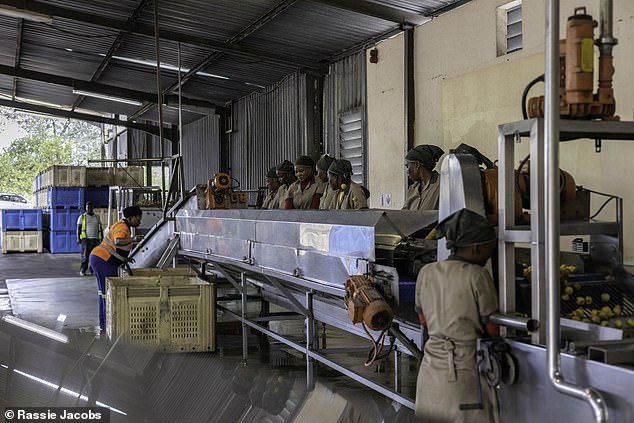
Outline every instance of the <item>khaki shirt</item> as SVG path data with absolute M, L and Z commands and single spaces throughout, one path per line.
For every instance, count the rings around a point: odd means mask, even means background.
M 434 171 L 429 179 L 422 188 L 420 182 L 414 182 L 409 188 L 407 194 L 407 198 L 403 209 L 416 210 L 438 210 L 439 204 L 440 175 Z
M 350 182 L 348 187 L 344 190 L 338 190 L 335 195 L 335 198 L 333 202 L 333 209 L 343 210 L 346 209 L 360 209 L 367 208 L 367 201 L 364 190 L 356 182 Z
M 335 196 L 337 192 L 331 188 L 329 183 L 325 182 L 326 186 L 325 187 L 324 193 L 320 200 L 320 205 L 319 209 L 335 209 Z
M 281 184 L 276 193 L 276 195 L 272 203 L 270 208 L 273 209 L 283 209 L 284 207 L 284 203 L 287 196 L 287 193 L 289 186 L 284 184 Z
M 421 309 L 425 316 L 430 337 L 425 345 L 423 358 L 417 379 L 416 414 L 418 418 L 436 421 L 482 423 L 497 422 L 499 418 L 496 393 L 481 377 L 481 385 L 484 409 L 478 410 L 459 410 L 460 404 L 477 402 L 476 365 L 476 339 L 485 336 L 485 328 L 481 320 L 496 310 L 498 306 L 497 295 L 491 276 L 484 267 L 456 259 L 450 259 L 441 262 L 429 264 L 421 269 L 417 279 L 415 305 Z
M 274 209 L 278 208 L 278 203 L 275 201 L 277 196 L 277 190 L 273 192 L 268 192 L 268 193 L 264 200 L 262 204 L 262 209 Z
M 318 183 L 313 179 L 306 187 L 306 188 L 302 190 L 300 181 L 296 181 L 289 186 L 286 195 L 286 199 L 291 199 L 293 202 L 293 207 L 296 209 L 310 209 L 314 195 L 321 197 L 325 188 L 324 183 L 320 182 Z M 283 201 L 280 208 L 284 208 L 284 203 Z

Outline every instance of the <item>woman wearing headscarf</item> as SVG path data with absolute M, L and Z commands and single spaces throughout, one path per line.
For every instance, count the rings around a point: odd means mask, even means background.
M 408 178 L 413 182 L 408 189 L 407 196 L 403 209 L 416 210 L 437 210 L 438 208 L 440 181 L 440 175 L 434 169 L 440 157 L 444 154 L 443 150 L 436 146 L 432 145 L 419 145 L 410 150 L 405 157 Z
M 438 238 L 445 237 L 447 247 L 453 254 L 446 260 L 426 265 L 419 273 L 416 286 L 416 306 L 423 330 L 426 326 L 429 337 L 424 347 L 424 354 L 417 380 L 415 412 L 422 421 L 436 423 L 462 422 L 477 423 L 497 422 L 499 418 L 496 392 L 476 370 L 476 342 L 478 338 L 497 335 L 497 327 L 488 322 L 488 318 L 498 307 L 497 295 L 491 275 L 484 267 L 496 244 L 496 236 L 493 228 L 484 217 L 468 209 L 462 209 L 440 222 L 437 228 Z M 480 385 L 482 392 L 482 409 L 460 409 L 460 405 L 479 403 L 476 377 L 480 377 Z
M 272 203 L 277 205 L 270 208 L 284 208 L 286 197 L 287 199 L 287 192 L 290 185 L 296 181 L 293 163 L 288 160 L 284 160 L 284 161 L 276 166 L 276 173 L 279 183 L 279 187 L 275 198 Z
M 332 163 L 335 159 L 324 153 L 316 163 L 317 175 L 317 179 L 324 184 L 324 193 L 320 200 L 320 204 L 319 209 L 330 209 L 333 201 L 335 192 L 331 188 L 329 183 L 328 174 L 328 169 Z
M 315 180 L 315 164 L 314 160 L 307 156 L 299 156 L 295 163 L 295 174 L 297 181 L 290 185 L 287 192 L 284 207 L 286 209 L 318 209 L 320 200 L 323 194 L 325 186 Z
M 144 238 L 141 234 L 131 238 L 131 228 L 140 226 L 143 212 L 139 206 L 131 206 L 123 209 L 123 214 L 124 218 L 111 225 L 101 243 L 93 249 L 89 258 L 90 265 L 94 271 L 97 281 L 98 286 L 99 316 L 101 330 L 106 328 L 106 311 L 105 304 L 106 288 L 105 281 L 107 277 L 114 277 L 118 276 L 118 269 L 120 265 L 128 261 L 128 256 L 133 247 Z
M 278 203 L 275 200 L 278 190 L 280 186 L 280 182 L 277 176 L 276 168 L 274 167 L 267 172 L 266 177 L 266 185 L 268 189 L 268 193 L 264 199 L 261 208 L 264 209 L 274 209 L 278 207 Z
M 342 159 L 332 161 L 328 171 L 330 188 L 335 191 L 334 198 L 330 205 L 330 209 L 342 210 L 343 209 L 363 209 L 368 208 L 366 195 L 362 187 L 351 180 L 352 174 L 352 166 L 349 160 Z

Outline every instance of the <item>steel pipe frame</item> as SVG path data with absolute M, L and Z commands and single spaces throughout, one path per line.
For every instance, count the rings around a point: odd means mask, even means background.
M 309 349 L 307 345 L 299 344 L 259 324 L 247 319 L 242 319 L 241 315 L 223 308 L 223 311 L 228 315 L 248 326 L 298 351 L 305 351 L 308 357 L 306 361 L 311 360 L 311 364 L 317 361 L 345 375 L 371 389 L 411 409 L 415 409 L 415 404 L 413 400 L 400 394 L 381 384 L 368 379 L 358 373 L 351 370 L 325 356 L 318 350 Z
M 559 72 L 559 27 L 560 9 L 558 0 L 548 0 L 546 13 L 545 74 L 545 86 L 544 155 L 546 165 L 545 216 L 545 228 L 546 232 L 545 253 L 549 259 L 546 264 L 545 273 L 547 284 L 547 364 L 550 381 L 559 392 L 585 400 L 589 403 L 593 411 L 595 422 L 600 423 L 608 421 L 608 411 L 605 401 L 599 392 L 590 387 L 585 388 L 566 381 L 563 376 L 561 368 L 560 333 L 560 317 L 559 250 L 560 189 L 559 172 Z

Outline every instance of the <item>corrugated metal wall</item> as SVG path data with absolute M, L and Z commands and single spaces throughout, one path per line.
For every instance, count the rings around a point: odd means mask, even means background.
M 330 65 L 329 73 L 325 78 L 324 84 L 323 105 L 324 114 L 323 118 L 324 152 L 339 157 L 339 117 L 341 113 L 361 108 L 363 112 L 363 121 L 366 122 L 366 72 L 365 49 L 358 52 Z
M 219 115 L 210 115 L 198 120 L 183 126 L 182 137 L 185 188 L 189 189 L 193 187 L 197 184 L 205 184 L 212 175 L 220 170 L 220 126 Z
M 309 134 L 312 134 L 312 129 L 307 127 L 306 74 L 294 73 L 262 92 L 254 93 L 239 100 L 232 105 L 232 131 L 229 138 L 229 157 L 232 176 L 240 182 L 242 189 L 256 189 L 265 184 L 265 175 L 267 170 L 285 159 L 293 161 L 300 155 L 306 153 Z

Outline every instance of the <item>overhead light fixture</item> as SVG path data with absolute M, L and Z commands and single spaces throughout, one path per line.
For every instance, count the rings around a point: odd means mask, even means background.
M 99 93 L 77 89 L 73 89 L 73 94 L 96 98 L 128 104 L 138 106 L 142 106 L 143 104 L 141 101 L 120 97 Z
M 0 15 L 24 19 L 36 22 L 47 23 L 52 23 L 52 16 L 36 12 L 16 8 L 11 6 L 5 5 L 0 5 Z
M 13 325 L 30 331 L 57 341 L 63 343 L 68 343 L 69 339 L 67 335 L 55 331 L 40 325 L 38 325 L 11 315 L 6 315 L 1 318 L 5 322 Z

